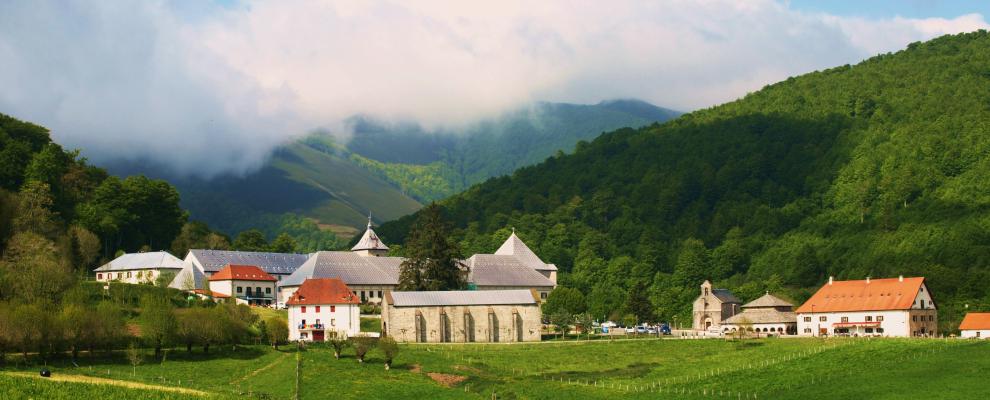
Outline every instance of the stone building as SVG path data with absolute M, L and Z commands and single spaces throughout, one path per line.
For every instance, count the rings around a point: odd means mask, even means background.
M 768 335 L 792 335 L 797 333 L 797 317 L 793 310 L 793 304 L 768 293 L 753 301 L 741 306 L 742 312 L 723 321 L 722 328 L 723 333 L 729 333 L 744 329 L 751 332 L 762 333 Z
M 540 340 L 542 327 L 539 294 L 534 290 L 488 290 L 482 291 L 386 292 L 382 307 L 382 336 L 391 336 L 398 342 L 520 342 Z
M 693 316 L 692 329 L 705 331 L 714 330 L 721 331 L 721 324 L 727 319 L 739 313 L 740 309 L 741 301 L 737 298 L 727 289 L 713 289 L 711 283 L 706 280 L 701 286 L 701 291 L 700 296 L 693 302 Z

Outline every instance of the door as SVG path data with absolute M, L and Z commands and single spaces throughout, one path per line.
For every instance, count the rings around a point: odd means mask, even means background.
M 321 330 L 316 330 L 312 332 L 312 340 L 316 342 L 323 342 L 325 338 L 324 339 L 325 332 Z

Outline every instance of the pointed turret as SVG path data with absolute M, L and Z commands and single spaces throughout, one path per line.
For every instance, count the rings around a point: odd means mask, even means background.
M 504 255 L 513 256 L 526 265 L 536 270 L 555 283 L 556 283 L 556 273 L 557 269 L 554 264 L 548 264 L 544 262 L 518 237 L 514 229 L 509 238 L 496 250 L 495 255 Z
M 382 242 L 372 228 L 373 226 L 371 216 L 369 213 L 367 229 L 360 240 L 351 250 L 366 256 L 385 256 L 390 248 Z

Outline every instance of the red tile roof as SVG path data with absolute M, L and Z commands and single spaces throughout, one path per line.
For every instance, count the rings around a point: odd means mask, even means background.
M 208 290 L 202 289 L 194 289 L 190 291 L 192 293 L 205 296 L 208 296 L 216 298 L 228 298 L 231 296 L 221 293 L 213 292 Z
M 251 265 L 238 265 L 228 264 L 226 267 L 214 274 L 209 279 L 210 281 L 229 280 L 258 281 L 277 281 L 277 279 L 260 269 L 259 267 Z
M 313 305 L 336 304 L 360 304 L 359 299 L 353 294 L 351 290 L 342 280 L 334 278 L 321 278 L 317 279 L 307 279 L 287 301 L 286 305 Z
M 798 313 L 897 310 L 906 310 L 912 307 L 921 287 L 924 282 L 924 277 L 901 278 L 842 281 L 835 281 L 824 285 L 809 299 L 794 312 Z
M 979 313 L 975 312 L 971 312 L 966 315 L 959 327 L 960 330 L 990 330 L 990 312 Z

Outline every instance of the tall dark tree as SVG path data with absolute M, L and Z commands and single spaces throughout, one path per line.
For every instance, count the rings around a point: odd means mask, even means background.
M 286 233 L 281 233 L 272 241 L 271 246 L 271 251 L 279 253 L 292 253 L 296 252 L 298 246 L 296 242 L 293 237 Z
M 644 282 L 640 281 L 634 284 L 629 290 L 626 305 L 630 313 L 636 316 L 637 320 L 641 322 L 654 322 L 656 314 L 650 301 L 647 285 Z
M 264 234 L 259 230 L 253 229 L 242 232 L 236 237 L 232 245 L 234 249 L 242 251 L 269 251 L 269 246 Z
M 466 287 L 465 275 L 462 271 L 460 261 L 464 257 L 459 245 L 452 237 L 452 228 L 444 218 L 440 206 L 432 202 L 421 213 L 411 231 L 405 247 L 406 259 L 401 265 L 399 281 L 399 290 L 429 291 L 462 289 Z

